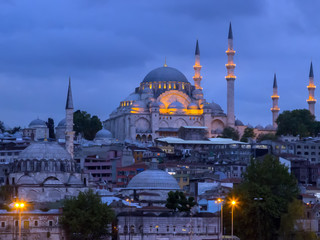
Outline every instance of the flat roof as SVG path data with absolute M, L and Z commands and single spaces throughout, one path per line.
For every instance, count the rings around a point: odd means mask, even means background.
M 194 144 L 207 145 L 211 145 L 234 144 L 238 144 L 247 145 L 248 143 L 237 141 L 235 141 L 231 139 L 223 138 L 210 138 L 207 140 L 185 140 L 180 138 L 172 137 L 166 137 L 164 138 L 158 138 L 157 141 L 164 142 L 171 144 Z

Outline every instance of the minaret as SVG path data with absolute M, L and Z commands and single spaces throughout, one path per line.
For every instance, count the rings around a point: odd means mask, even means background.
M 234 104 L 234 82 L 236 78 L 234 74 L 234 70 L 236 65 L 234 64 L 233 59 L 235 52 L 233 49 L 233 34 L 232 32 L 231 21 L 229 26 L 228 41 L 228 49 L 226 53 L 228 57 L 228 63 L 226 64 L 227 72 L 227 76 L 225 77 L 227 81 L 227 125 L 233 127 L 234 127 L 235 123 Z
M 75 133 L 73 130 L 73 112 L 74 112 L 72 95 L 71 86 L 71 80 L 69 76 L 69 83 L 67 96 L 66 107 L 66 126 L 65 139 L 65 143 L 67 151 L 71 154 L 71 155 L 73 159 L 74 153 L 74 137 Z
M 196 43 L 195 56 L 195 65 L 193 66 L 195 71 L 195 73 L 193 77 L 194 82 L 196 90 L 197 89 L 202 89 L 201 84 L 202 76 L 200 75 L 200 71 L 202 67 L 200 64 L 200 52 L 199 48 L 198 39 Z
M 271 107 L 272 115 L 272 124 L 274 128 L 277 128 L 277 124 L 276 121 L 278 117 L 280 109 L 278 106 L 278 100 L 279 98 L 277 85 L 276 74 L 274 74 L 273 91 L 273 95 L 271 96 L 273 104 L 272 109 Z
M 314 94 L 316 86 L 314 85 L 314 81 L 313 66 L 311 61 L 309 76 L 309 85 L 307 86 L 309 93 L 309 98 L 307 100 L 309 106 L 309 110 L 311 114 L 315 116 L 315 107 L 316 99 L 314 98 Z

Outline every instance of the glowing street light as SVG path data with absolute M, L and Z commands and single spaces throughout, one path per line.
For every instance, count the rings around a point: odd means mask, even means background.
M 21 213 L 24 207 L 25 207 L 25 203 L 23 202 L 17 201 L 19 202 L 15 202 L 14 205 L 14 207 L 18 210 L 19 214 L 19 223 L 18 221 L 19 227 L 19 235 L 18 239 L 21 240 Z
M 221 239 L 223 239 L 223 202 L 224 200 L 220 198 L 218 198 L 215 202 L 220 204 L 220 208 L 221 212 L 220 221 L 221 231 L 220 229 L 221 233 Z
M 233 213 L 234 207 L 237 203 L 236 200 L 232 200 L 231 202 L 232 210 L 232 216 L 231 220 L 232 218 L 231 227 L 231 239 L 233 240 Z

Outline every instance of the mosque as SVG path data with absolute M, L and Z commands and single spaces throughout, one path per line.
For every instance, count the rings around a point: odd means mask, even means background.
M 216 102 L 208 102 L 204 97 L 201 85 L 202 77 L 200 73 L 202 67 L 200 64 L 200 52 L 198 40 L 196 44 L 194 69 L 193 86 L 188 80 L 185 75 L 175 68 L 165 65 L 155 69 L 148 73 L 138 87 L 125 100 L 121 101 L 119 106 L 110 114 L 109 118 L 104 123 L 104 127 L 110 131 L 114 137 L 120 140 L 126 140 L 146 142 L 150 142 L 157 137 L 168 136 L 176 136 L 178 130 L 180 126 L 202 127 L 206 127 L 210 137 L 214 137 L 221 133 L 225 127 L 229 126 L 237 128 L 237 125 L 244 125 L 239 121 L 235 121 L 234 106 L 234 84 L 236 77 L 234 74 L 235 65 L 233 59 L 235 52 L 233 48 L 233 36 L 231 24 L 230 23 L 228 38 L 228 48 L 226 52 L 228 59 L 226 66 L 227 70 L 227 76 L 225 77 L 227 82 L 227 112 L 226 114 Z

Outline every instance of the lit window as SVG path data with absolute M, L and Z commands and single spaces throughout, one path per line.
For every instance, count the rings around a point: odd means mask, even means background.
M 161 89 L 161 83 L 159 83 L 159 89 Z
M 166 88 L 166 82 L 163 87 L 165 90 Z

